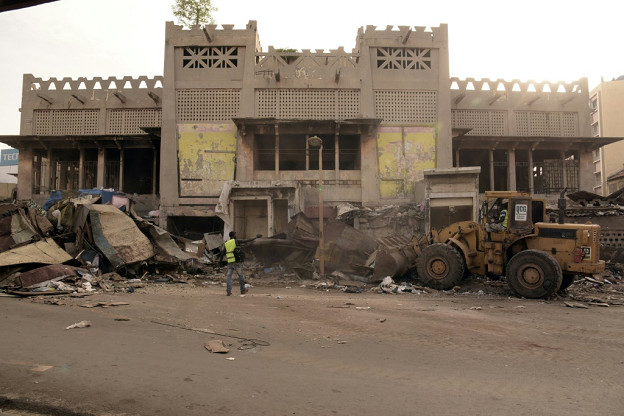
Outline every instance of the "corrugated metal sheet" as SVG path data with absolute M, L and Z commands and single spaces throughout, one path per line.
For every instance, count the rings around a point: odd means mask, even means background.
M 178 133 L 178 152 L 180 187 L 180 197 L 211 196 L 219 196 L 225 182 L 234 179 L 236 148 L 236 126 L 232 123 L 208 123 L 206 124 L 178 124 L 177 129 Z
M 382 198 L 393 198 L 410 196 L 414 191 L 414 183 L 423 180 L 423 169 L 436 168 L 436 132 L 434 127 L 380 127 L 378 131 L 377 144 L 380 194 Z

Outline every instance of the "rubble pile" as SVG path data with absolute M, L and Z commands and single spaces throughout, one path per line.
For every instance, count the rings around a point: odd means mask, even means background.
M 579 278 L 565 291 L 565 296 L 575 301 L 582 302 L 595 306 L 624 305 L 624 263 L 607 263 L 605 271 L 599 275 L 595 275 L 591 277 L 585 277 Z
M 83 195 L 49 199 L 46 211 L 32 201 L 0 204 L 0 289 L 19 295 L 33 295 L 70 293 L 87 294 L 96 290 L 109 291 L 131 291 L 151 281 L 158 282 L 187 283 L 192 282 L 194 276 L 214 274 L 219 265 L 205 256 L 184 250 L 184 241 L 134 214 L 131 199 L 118 194 L 110 195 L 108 203 L 103 204 L 102 194 L 88 193 Z

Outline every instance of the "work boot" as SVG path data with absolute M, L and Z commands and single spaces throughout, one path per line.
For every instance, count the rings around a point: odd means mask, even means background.
M 241 290 L 241 294 L 243 295 L 247 293 L 248 291 L 248 289 L 244 288 L 246 289 Z
M 226 294 L 226 296 L 231 296 L 231 292 L 228 291 Z

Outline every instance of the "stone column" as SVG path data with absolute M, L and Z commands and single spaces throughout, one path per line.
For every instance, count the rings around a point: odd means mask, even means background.
M 97 177 L 96 181 L 97 187 L 101 189 L 104 188 L 105 162 L 105 150 L 102 146 L 98 148 L 97 171 Z
M 508 168 L 507 171 L 507 190 L 512 191 L 516 191 L 517 184 L 516 183 L 516 164 L 515 149 L 509 149 L 507 153 Z
M 118 188 L 120 192 L 124 191 L 123 187 L 124 179 L 124 150 L 120 148 L 119 153 L 120 151 L 119 162 L 119 181 Z
M 27 144 L 19 148 L 18 170 L 19 174 L 19 179 L 17 183 L 17 199 L 20 200 L 30 199 L 32 197 L 33 179 L 33 153 L 32 144 Z
M 561 161 L 562 165 L 562 188 L 566 188 L 567 186 L 567 171 L 566 160 L 565 151 L 561 151 L 560 154 Z
M 529 175 L 528 180 L 529 178 L 529 191 L 532 195 L 534 192 L 534 181 L 533 168 L 534 170 L 533 161 L 533 151 L 532 149 L 528 149 L 528 163 Z
M 84 148 L 80 148 L 79 151 L 79 174 L 78 187 L 79 189 L 83 189 L 85 185 L 85 177 L 84 168 L 85 156 L 85 152 Z

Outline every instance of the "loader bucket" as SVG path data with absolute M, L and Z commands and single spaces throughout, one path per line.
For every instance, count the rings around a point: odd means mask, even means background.
M 378 246 L 375 255 L 375 261 L 372 282 L 382 281 L 385 277 L 389 276 L 393 278 L 404 275 L 409 269 L 415 266 L 415 262 L 418 255 L 414 248 L 414 244 L 412 238 L 398 235 L 386 237 L 377 240 Z

